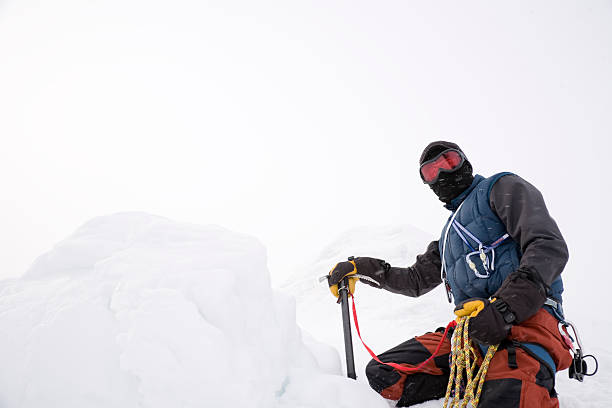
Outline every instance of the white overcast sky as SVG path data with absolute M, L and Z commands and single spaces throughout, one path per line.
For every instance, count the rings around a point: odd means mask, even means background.
M 580 291 L 608 274 L 610 178 L 612 111 L 612 1 L 271 1 L 19 0 L 2 0 L 0 8 L 0 276 L 18 276 L 42 253 L 92 217 L 122 211 L 143 211 L 193 223 L 214 223 L 259 237 L 268 247 L 271 273 L 278 283 L 349 227 L 365 225 L 411 224 L 437 236 L 448 213 L 418 177 L 418 157 L 427 142 L 442 139 L 459 143 L 479 174 L 488 175 L 505 170 L 516 172 L 541 189 L 573 252 L 567 275 Z

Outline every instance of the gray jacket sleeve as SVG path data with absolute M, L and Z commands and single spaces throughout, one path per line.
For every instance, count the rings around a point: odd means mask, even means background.
M 438 245 L 438 241 L 434 241 L 429 244 L 425 253 L 417 256 L 416 263 L 412 266 L 403 268 L 401 267 L 391 267 L 386 270 L 381 280 L 381 288 L 385 289 L 391 292 L 413 297 L 418 297 L 432 290 L 441 283 L 440 272 L 441 263 Z
M 490 197 L 490 206 L 505 225 L 508 233 L 520 247 L 522 254 L 519 268 L 528 270 L 532 273 L 537 273 L 544 283 L 548 286 L 560 275 L 568 260 L 568 249 L 559 229 L 556 223 L 550 215 L 546 207 L 542 194 L 532 185 L 517 175 L 507 175 L 500 178 L 493 186 Z

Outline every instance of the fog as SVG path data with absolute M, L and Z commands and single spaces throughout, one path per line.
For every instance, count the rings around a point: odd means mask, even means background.
M 514 171 L 540 188 L 570 247 L 571 259 L 565 272 L 568 297 L 594 308 L 609 284 L 606 239 L 611 225 L 606 206 L 610 198 L 607 160 L 611 152 L 612 108 L 612 4 L 608 1 L 518 1 L 514 2 L 342 1 L 333 2 L 143 1 L 8 0 L 0 2 L 0 231 L 1 277 L 22 275 L 35 258 L 92 217 L 124 211 L 141 211 L 198 224 L 216 224 L 256 236 L 267 246 L 273 282 L 280 283 L 342 232 L 359 225 L 411 224 L 437 237 L 448 213 L 418 176 L 418 156 L 431 140 L 449 140 L 460 144 L 479 174 Z

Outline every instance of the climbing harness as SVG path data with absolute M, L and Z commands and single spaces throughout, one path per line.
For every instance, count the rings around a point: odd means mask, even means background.
M 452 291 L 448 282 L 446 271 L 446 265 L 445 254 L 449 230 L 452 227 L 461 239 L 471 250 L 465 257 L 465 261 L 476 277 L 483 279 L 489 278 L 491 273 L 495 268 L 495 249 L 501 245 L 504 241 L 510 237 L 508 233 L 505 233 L 491 244 L 487 245 L 481 241 L 456 219 L 456 218 L 465 200 L 459 206 L 452 216 L 445 230 L 443 240 L 441 261 L 441 279 L 444 283 L 448 301 L 452 304 Z M 481 273 L 477 268 L 476 264 L 471 258 L 477 254 L 485 272 Z M 468 239 L 468 237 L 476 243 L 477 249 Z
M 424 370 L 429 362 L 437 357 L 451 329 L 454 329 L 451 340 L 450 373 L 443 408 L 477 408 L 491 361 L 501 344 L 489 346 L 485 350 L 484 346 L 479 347 L 484 357 L 479 367 L 478 365 L 479 356 L 469 335 L 469 315 L 452 321 L 447 325 L 435 350 L 429 358 L 416 366 L 412 367 L 390 362 L 383 362 L 363 340 L 359 326 L 354 295 L 347 293 L 351 297 L 352 305 L 352 313 L 356 331 L 361 342 L 372 358 L 379 363 L 391 367 L 400 372 L 408 374 Z M 569 369 L 569 376 L 583 382 L 584 377 L 595 375 L 598 369 L 598 363 L 594 355 L 583 355 L 581 341 L 574 324 L 564 319 L 562 313 L 561 304 L 549 298 L 545 305 L 557 311 L 560 329 L 566 342 L 574 355 L 573 361 Z M 592 358 L 595 363 L 595 370 L 588 374 L 585 359 Z M 523 344 L 513 341 L 512 346 L 526 347 L 533 352 L 533 346 L 540 347 L 534 344 Z M 509 363 L 516 367 L 516 356 L 511 362 L 510 357 L 513 353 L 509 352 Z M 569 328 L 573 331 L 575 339 L 570 336 L 567 330 Z M 573 341 L 579 346 L 574 348 Z M 553 363 L 550 368 L 555 368 Z M 378 283 L 374 279 L 370 281 Z M 348 288 L 343 291 L 348 292 Z
M 584 350 L 579 333 L 574 323 L 566 319 L 563 311 L 562 304 L 549 297 L 545 302 L 545 304 L 559 322 L 558 327 L 560 333 L 566 345 L 572 354 L 573 359 L 568 371 L 569 378 L 582 382 L 585 376 L 592 376 L 596 374 L 598 370 L 598 361 L 595 356 L 590 354 L 584 356 Z M 595 364 L 595 369 L 589 374 L 586 361 L 590 357 Z M 569 333 L 568 329 L 571 329 L 573 336 Z
M 574 323 L 566 319 L 563 311 L 562 304 L 549 297 L 545 302 L 545 304 L 559 322 L 558 329 L 566 345 L 572 354 L 573 358 L 568 371 L 569 378 L 582 382 L 585 376 L 592 376 L 596 374 L 598 370 L 598 361 L 595 356 L 590 354 L 585 355 L 581 339 L 577 329 Z M 595 364 L 595 369 L 589 374 L 586 361 L 589 357 Z M 573 336 L 569 333 L 568 329 L 571 329 Z
M 572 347 L 573 359 L 568 371 L 569 378 L 578 380 L 578 381 L 582 382 L 585 376 L 592 376 L 596 374 L 598 370 L 598 361 L 594 355 L 583 355 L 582 347 L 578 339 L 578 333 L 577 333 L 574 325 L 570 322 L 566 321 L 567 325 L 572 328 L 575 334 L 577 342 L 579 345 L 579 347 Z M 588 373 L 588 369 L 586 361 L 587 358 L 591 358 L 595 364 L 595 368 L 592 373 Z
M 478 278 L 490 278 L 490 271 L 494 271 L 495 257 L 495 249 L 505 241 L 510 235 L 506 233 L 493 242 L 491 245 L 486 245 L 482 242 L 465 227 L 456 220 L 453 219 L 452 226 L 458 235 L 462 240 L 472 251 L 466 255 L 465 260 L 470 268 Z M 484 274 L 480 273 L 477 268 L 475 263 L 470 259 L 475 255 L 479 255 L 479 257 L 485 272 Z M 478 249 L 475 249 L 468 240 L 465 235 L 466 235 L 478 244 Z M 491 255 L 491 260 L 489 260 L 489 252 Z
M 477 407 L 491 360 L 500 345 L 489 346 L 482 363 L 474 376 L 478 357 L 471 341 L 468 330 L 470 317 L 467 316 L 460 319 L 453 334 L 451 344 L 451 369 L 443 407 L 446 408 L 464 408 L 470 403 L 471 408 Z M 463 375 L 465 371 L 466 377 L 466 383 L 462 402 L 461 399 L 461 394 Z

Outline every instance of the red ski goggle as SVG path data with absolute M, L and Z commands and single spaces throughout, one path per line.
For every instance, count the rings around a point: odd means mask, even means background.
M 420 173 L 423 180 L 427 184 L 432 184 L 437 181 L 441 172 L 451 172 L 459 168 L 465 162 L 465 157 L 462 152 L 454 149 L 449 149 L 442 152 L 434 158 L 423 163 L 420 168 Z

